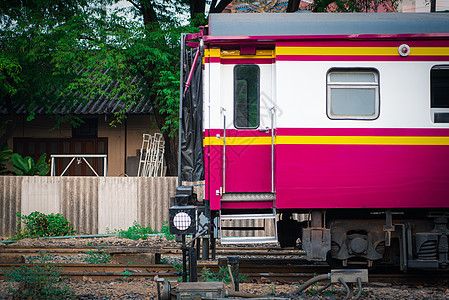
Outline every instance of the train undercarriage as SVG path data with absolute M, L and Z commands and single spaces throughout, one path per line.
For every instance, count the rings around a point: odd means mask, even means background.
M 208 202 L 198 202 L 192 187 L 177 188 L 177 195 L 172 200 L 174 205 L 170 208 L 170 232 L 179 235 L 193 234 L 193 240 L 203 237 L 203 257 L 207 257 L 210 249 L 214 255 L 216 238 L 221 239 L 221 243 L 261 243 L 268 242 L 263 236 L 235 236 L 236 231 L 267 231 L 266 220 L 274 221 L 274 226 L 270 229 L 276 229 L 275 239 L 269 242 L 278 242 L 282 248 L 291 247 L 304 250 L 307 262 L 327 262 L 335 269 L 349 268 L 349 269 L 381 267 L 382 266 L 399 268 L 403 272 L 414 270 L 449 270 L 449 209 L 333 209 L 304 211 L 304 210 L 273 210 L 271 215 L 261 210 L 211 211 Z M 222 222 L 231 217 L 238 223 L 242 221 L 243 227 L 225 227 Z M 231 231 L 230 240 L 226 241 L 224 231 Z M 259 222 L 247 222 L 252 219 Z
M 354 210 L 329 210 L 325 211 L 315 210 L 310 213 L 309 221 L 299 222 L 289 218 L 290 212 L 283 212 L 278 223 L 279 241 L 282 247 L 292 246 L 299 239 L 302 249 L 306 251 L 307 259 L 311 261 L 326 261 L 334 267 L 339 268 L 372 267 L 376 265 L 390 265 L 399 266 L 401 270 L 406 271 L 410 269 L 447 269 L 449 264 L 448 253 L 449 244 L 448 239 L 449 231 L 448 227 L 449 211 L 436 211 L 414 210 L 398 211 L 386 210 L 382 211 Z

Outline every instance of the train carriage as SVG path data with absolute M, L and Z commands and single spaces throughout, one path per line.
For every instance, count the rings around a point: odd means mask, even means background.
M 449 14 L 330 14 L 296 13 L 292 14 L 210 14 L 209 25 L 201 33 L 187 36 L 187 44 L 196 46 L 202 57 L 201 67 L 202 109 L 201 114 L 205 180 L 205 198 L 210 204 L 210 212 L 216 219 L 215 230 L 222 243 L 280 242 L 284 246 L 296 245 L 298 240 L 309 260 L 330 262 L 344 266 L 379 263 L 400 265 L 403 270 L 410 268 L 448 268 L 449 168 Z M 265 236 L 247 233 L 260 227 L 272 223 L 272 234 Z M 304 213 L 307 218 L 299 220 L 292 217 Z

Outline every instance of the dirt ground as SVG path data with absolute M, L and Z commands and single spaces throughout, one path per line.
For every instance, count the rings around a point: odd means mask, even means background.
M 78 280 L 72 279 L 59 283 L 66 286 L 74 292 L 76 299 L 157 299 L 157 286 L 154 278 L 137 279 L 123 278 L 107 281 L 96 281 L 88 277 Z M 344 299 L 347 294 L 341 285 L 332 286 L 319 295 L 315 292 L 321 286 L 315 285 L 305 292 L 298 294 L 291 294 L 303 282 L 293 283 L 271 282 L 265 278 L 261 278 L 262 283 L 240 283 L 240 291 L 249 293 L 269 299 Z M 447 282 L 436 285 L 421 286 L 388 284 L 382 283 L 370 282 L 370 284 L 364 285 L 360 299 L 449 299 L 449 286 Z M 175 242 L 167 240 L 163 237 L 152 237 L 148 239 L 135 241 L 116 237 L 98 238 L 44 239 L 24 239 L 14 244 L 18 246 L 33 246 L 37 247 L 48 246 L 137 246 L 157 247 L 170 246 L 176 247 L 180 245 Z M 17 283 L 10 283 L 5 280 L 0 280 L 0 299 L 13 299 L 8 287 L 15 287 Z M 84 254 L 80 254 L 74 258 L 55 257 L 52 261 L 60 263 L 66 261 L 71 263 L 79 261 L 81 262 Z M 231 286 L 227 284 L 226 289 L 231 290 Z
M 157 299 L 157 293 L 156 282 L 152 279 L 138 279 L 124 280 L 120 279 L 109 281 L 96 281 L 89 278 L 85 278 L 82 280 L 69 280 L 63 283 L 74 291 L 76 299 Z M 285 284 L 276 282 L 274 283 L 244 283 L 240 284 L 240 291 L 250 293 L 264 298 L 271 299 L 344 299 L 347 294 L 341 286 L 333 286 L 321 294 L 313 293 L 320 286 L 314 286 L 313 289 L 296 295 L 291 294 L 298 286 L 294 284 Z M 449 290 L 447 287 L 399 286 L 376 286 L 375 283 L 363 287 L 362 293 L 360 299 L 408 299 L 412 300 L 417 299 L 449 299 Z M 12 299 L 7 287 L 12 284 L 0 279 L 0 299 Z M 226 287 L 229 291 L 232 287 L 228 285 Z

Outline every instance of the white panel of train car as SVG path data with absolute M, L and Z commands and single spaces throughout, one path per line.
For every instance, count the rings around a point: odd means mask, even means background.
M 221 74 L 220 65 L 215 63 L 209 63 L 209 78 L 205 79 L 209 82 L 209 98 L 208 100 L 210 104 L 210 119 L 209 128 L 222 128 L 223 126 L 220 113 L 220 100 L 222 96 L 220 92 L 220 88 Z

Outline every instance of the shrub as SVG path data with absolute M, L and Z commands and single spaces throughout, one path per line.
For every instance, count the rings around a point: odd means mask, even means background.
M 63 285 L 60 276 L 60 268 L 57 267 L 49 263 L 50 257 L 45 253 L 40 253 L 40 257 L 33 259 L 33 262 L 31 266 L 12 267 L 10 271 L 2 270 L 4 275 L 9 282 L 17 282 L 18 284 L 17 288 L 15 289 L 10 286 L 9 290 L 12 294 L 14 299 L 62 299 L 73 298 L 73 292 Z
M 163 233 L 166 239 L 169 240 L 173 240 L 175 239 L 175 235 L 170 233 L 170 231 L 169 226 L 167 220 L 163 225 L 161 229 L 161 233 Z
M 147 238 L 147 234 L 152 234 L 157 232 L 152 230 L 150 225 L 147 226 L 149 227 L 143 227 L 140 225 L 135 221 L 134 221 L 132 226 L 130 227 L 126 230 L 119 230 L 118 232 L 118 236 L 124 238 L 135 240 L 141 239 L 145 239 Z
M 109 263 L 111 260 L 111 255 L 108 253 L 103 252 L 101 248 L 99 246 L 96 251 L 92 250 L 90 250 L 85 253 L 88 255 L 81 260 L 88 262 L 92 264 L 100 264 Z
M 153 230 L 149 223 L 148 227 L 143 227 L 140 225 L 135 221 L 134 221 L 132 226 L 130 227 L 126 230 L 118 230 L 118 236 L 124 238 L 135 240 L 142 239 L 147 239 L 148 235 L 148 234 L 152 234 L 163 233 L 166 239 L 168 240 L 172 240 L 176 237 L 175 236 L 171 234 L 169 229 L 168 222 L 164 222 L 160 232 L 156 231 L 158 230 Z
M 56 214 L 52 213 L 47 215 L 36 211 L 27 216 L 23 216 L 19 213 L 16 214 L 20 219 L 22 226 L 18 231 L 13 239 L 32 238 L 43 237 L 60 236 L 64 236 L 76 234 L 76 232 L 71 224 L 65 217 L 60 214 Z
M 50 170 L 50 165 L 46 161 L 46 155 L 45 153 L 41 155 L 36 163 L 34 161 L 31 157 L 28 156 L 24 158 L 18 153 L 14 153 L 12 156 L 13 166 L 14 164 L 13 170 L 15 174 L 21 176 L 21 175 L 36 176 L 34 175 L 44 176 L 48 174 Z

